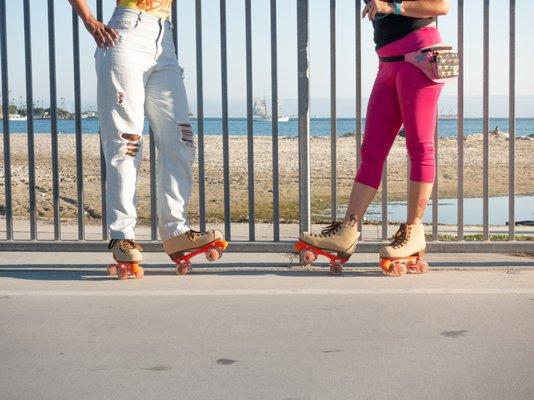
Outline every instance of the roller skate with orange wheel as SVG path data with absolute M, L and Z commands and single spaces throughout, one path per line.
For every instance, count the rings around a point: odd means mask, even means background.
M 380 267 L 385 275 L 392 276 L 405 276 L 407 273 L 420 274 L 428 272 L 428 263 L 423 260 L 425 252 L 426 244 L 424 232 L 424 226 L 421 224 L 402 224 L 394 236 L 393 240 L 389 245 L 382 248 L 380 252 Z
M 186 275 L 191 271 L 192 267 L 191 259 L 200 254 L 205 254 L 207 260 L 211 262 L 220 259 L 224 251 L 228 246 L 228 242 L 224 240 L 222 232 L 215 230 L 208 231 L 204 233 L 192 230 L 177 236 L 168 239 L 163 242 L 164 249 L 171 259 L 176 265 L 176 273 L 180 275 Z
M 299 253 L 301 264 L 308 266 L 312 264 L 319 256 L 325 256 L 329 261 L 330 273 L 333 275 L 341 275 L 343 271 L 343 266 L 349 259 L 355 249 L 359 234 L 357 230 L 356 221 L 353 219 L 348 222 L 336 221 L 322 230 L 320 235 L 307 232 L 303 232 L 294 246 L 295 250 Z
M 112 239 L 107 247 L 112 251 L 116 264 L 109 264 L 107 268 L 107 274 L 110 276 L 116 276 L 121 280 L 125 280 L 131 275 L 137 279 L 141 279 L 144 275 L 143 269 L 140 265 L 142 258 L 142 253 L 141 255 L 142 246 L 129 239 Z

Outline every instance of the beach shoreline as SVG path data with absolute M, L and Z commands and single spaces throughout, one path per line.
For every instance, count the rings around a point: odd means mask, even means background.
M 298 218 L 298 140 L 294 137 L 279 137 L 280 222 L 295 222 Z M 272 222 L 273 189 L 272 184 L 272 136 L 254 136 L 254 174 L 255 218 L 257 222 Z M 223 162 L 222 140 L 221 136 L 206 136 L 204 143 L 205 161 L 206 213 L 208 222 L 221 222 L 224 218 Z M 314 222 L 322 222 L 324 210 L 330 208 L 330 137 L 311 137 L 310 142 L 312 213 Z M 248 193 L 247 138 L 242 136 L 229 136 L 231 220 L 237 222 L 248 222 Z M 83 135 L 84 205 L 87 223 L 97 223 L 101 217 L 100 145 L 98 135 Z M 77 214 L 75 135 L 58 135 L 60 186 L 60 211 L 63 222 L 75 219 Z M 39 219 L 49 221 L 53 218 L 51 143 L 50 135 L 35 134 L 36 211 Z M 26 218 L 29 214 L 28 177 L 28 150 L 27 135 L 10 135 L 13 216 Z M 438 138 L 438 192 L 440 198 L 455 198 L 457 194 L 457 138 Z M 482 197 L 482 162 L 483 142 L 481 134 L 466 136 L 464 143 L 464 197 Z M 508 139 L 502 135 L 490 136 L 489 157 L 489 195 L 495 196 L 508 194 Z M 340 136 L 337 140 L 337 203 L 342 204 L 347 201 L 356 169 L 356 142 L 354 136 Z M 406 195 L 407 158 L 404 138 L 398 136 L 388 159 L 388 201 L 402 201 Z M 517 138 L 515 142 L 515 195 L 534 195 L 534 172 L 531 159 L 534 152 L 534 139 Z M 140 166 L 138 185 L 138 217 L 141 224 L 150 221 L 149 137 L 144 136 L 143 161 Z M 195 183 L 191 200 L 189 217 L 193 223 L 198 221 L 198 163 L 195 159 L 194 172 Z M 0 215 L 5 214 L 4 162 L 0 166 Z M 3 144 L 0 144 L 0 156 L 3 160 Z M 375 199 L 380 202 L 381 190 Z

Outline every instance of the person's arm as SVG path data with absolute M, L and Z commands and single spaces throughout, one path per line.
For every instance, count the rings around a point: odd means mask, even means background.
M 99 47 L 113 47 L 118 37 L 117 32 L 97 20 L 93 15 L 86 1 L 87 0 L 68 0 L 77 14 L 83 22 L 87 30 L 93 37 Z
M 449 0 L 403 0 L 401 8 L 401 15 L 417 18 L 426 18 L 439 16 L 448 14 L 449 8 Z M 374 20 L 377 14 L 392 14 L 395 10 L 395 5 L 393 1 L 381 0 L 371 0 L 366 5 L 362 13 L 362 18 L 368 17 L 370 20 Z

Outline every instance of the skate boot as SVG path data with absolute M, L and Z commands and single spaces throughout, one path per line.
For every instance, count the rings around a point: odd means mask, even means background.
M 130 274 L 134 276 L 137 280 L 144 276 L 144 272 L 140 264 L 142 260 L 142 253 L 141 255 L 142 246 L 129 239 L 112 239 L 109 243 L 108 247 L 112 252 L 116 263 L 108 265 L 107 274 L 111 276 L 117 276 L 122 280 L 127 279 Z
M 402 224 L 394 236 L 394 240 L 387 246 L 383 247 L 380 251 L 380 266 L 384 274 L 391 276 L 400 276 L 404 275 L 408 272 L 413 273 L 424 273 L 428 271 L 428 264 L 421 259 L 425 253 L 426 244 L 424 232 L 424 226 L 421 224 Z
M 310 265 L 321 255 L 327 257 L 330 262 L 330 273 L 333 275 L 340 275 L 343 270 L 343 264 L 347 262 L 355 249 L 359 234 L 355 223 L 348 224 L 341 221 L 335 221 L 330 225 L 323 229 L 320 234 L 314 234 L 307 232 L 303 232 L 300 236 L 299 241 L 294 245 L 295 249 L 300 255 L 302 265 Z
M 190 272 L 192 267 L 190 259 L 199 254 L 204 253 L 209 261 L 216 261 L 221 257 L 224 250 L 228 247 L 228 243 L 224 239 L 222 232 L 215 230 L 211 230 L 203 233 L 192 230 L 189 231 L 164 241 L 163 245 L 165 251 L 170 257 L 172 261 L 176 263 L 176 270 L 177 274 L 184 275 Z

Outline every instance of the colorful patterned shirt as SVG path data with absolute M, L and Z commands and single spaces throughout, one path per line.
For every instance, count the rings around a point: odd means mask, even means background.
M 141 11 L 146 12 L 159 18 L 167 19 L 170 16 L 172 0 L 120 0 L 117 6 Z

